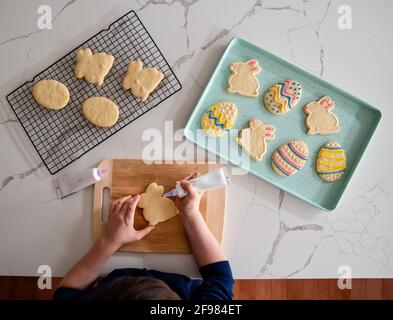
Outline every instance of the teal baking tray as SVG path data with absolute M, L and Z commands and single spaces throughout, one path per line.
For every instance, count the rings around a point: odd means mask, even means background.
M 229 43 L 191 115 L 185 129 L 185 134 L 188 139 L 229 162 L 247 170 L 258 177 L 299 198 L 323 210 L 330 211 L 335 209 L 357 166 L 381 118 L 381 113 L 378 109 L 344 91 L 242 38 L 234 38 Z M 325 95 L 330 96 L 335 103 L 333 111 L 339 119 L 341 128 L 340 132 L 335 134 L 310 136 L 306 135 L 304 105 Z M 235 142 L 238 130 L 248 127 L 248 120 L 253 118 L 260 119 L 266 124 L 273 125 L 276 129 L 276 139 L 267 141 L 267 151 L 260 163 L 250 159 Z M 253 58 L 257 59 L 263 70 L 257 76 L 261 86 L 258 98 L 251 98 L 226 92 L 228 78 L 230 74 L 229 64 L 236 61 L 246 61 Z M 271 156 L 275 149 L 283 144 L 296 139 L 305 141 L 309 149 L 309 158 L 303 169 L 294 176 L 282 177 L 276 174 L 271 168 Z M 270 86 L 285 79 L 299 80 L 302 85 L 303 91 L 301 99 L 295 108 L 283 116 L 277 116 L 267 111 L 263 104 L 263 95 Z M 341 180 L 334 182 L 326 182 L 319 178 L 315 170 L 315 160 L 320 147 L 326 142 L 331 140 L 337 141 L 345 149 L 347 158 L 347 168 L 345 174 Z M 208 107 L 220 101 L 231 101 L 238 106 L 238 115 L 234 129 L 217 138 L 208 137 L 200 133 L 201 125 L 201 117 Z

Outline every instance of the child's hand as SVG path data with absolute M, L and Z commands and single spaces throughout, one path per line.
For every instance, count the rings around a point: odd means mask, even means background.
M 188 195 L 183 198 L 176 198 L 175 202 L 180 211 L 181 215 L 185 218 L 189 218 L 200 214 L 199 211 L 200 201 L 203 195 L 203 192 L 198 191 L 194 186 L 190 184 L 187 180 L 200 176 L 199 172 L 193 174 L 187 175 L 184 179 L 180 181 L 180 184 L 183 189 L 187 191 Z
M 141 195 L 134 196 L 130 195 L 116 200 L 112 202 L 109 213 L 108 222 L 105 227 L 104 234 L 104 238 L 108 243 L 108 244 L 117 248 L 116 250 L 122 246 L 128 243 L 142 239 L 145 236 L 155 227 L 153 226 L 148 226 L 140 230 L 134 230 L 134 222 L 135 210 Z

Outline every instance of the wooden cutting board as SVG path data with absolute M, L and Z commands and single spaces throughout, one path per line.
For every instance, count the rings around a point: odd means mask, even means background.
M 111 159 L 100 162 L 99 168 L 108 168 L 111 170 L 95 185 L 94 192 L 93 215 L 93 236 L 94 240 L 100 238 L 103 232 L 104 225 L 103 218 L 103 192 L 105 188 L 109 188 L 111 201 L 130 194 L 138 194 L 143 193 L 149 183 L 154 182 L 164 186 L 165 193 L 170 190 L 175 186 L 176 181 L 178 181 L 189 173 L 197 171 L 202 174 L 220 168 L 219 164 L 175 164 L 146 164 L 141 160 L 119 159 Z M 175 216 L 165 222 L 159 223 L 153 231 L 141 240 L 121 247 L 118 251 L 139 252 L 182 253 L 190 253 L 190 246 L 184 231 L 181 220 L 179 216 Z M 206 192 L 201 200 L 200 211 L 210 229 L 218 241 L 221 243 L 223 227 L 225 207 L 225 188 Z M 143 217 L 141 208 L 137 208 L 135 216 L 135 229 L 141 229 L 149 224 Z

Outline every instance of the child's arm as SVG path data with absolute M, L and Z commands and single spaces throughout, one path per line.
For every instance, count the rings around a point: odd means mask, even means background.
M 200 200 L 203 194 L 197 191 L 187 180 L 192 176 L 188 176 L 180 182 L 183 189 L 184 189 L 189 193 L 184 199 L 177 199 L 177 204 L 180 208 L 180 213 L 184 228 L 189 240 L 197 264 L 199 268 L 215 262 L 227 260 L 226 256 L 218 242 L 207 226 L 199 210 Z
M 193 253 L 200 272 L 203 279 L 202 283 L 196 288 L 192 294 L 192 299 L 201 300 L 225 300 L 232 299 L 233 295 L 233 285 L 234 281 L 229 263 L 221 247 L 207 226 L 199 210 L 199 206 L 202 195 L 189 182 L 182 180 L 181 185 L 189 194 L 183 199 L 176 199 L 180 208 L 182 221 L 187 235 L 192 248 Z M 184 179 L 189 179 L 189 176 Z
M 131 196 L 124 197 L 112 202 L 107 223 L 104 232 L 104 236 L 96 242 L 86 255 L 67 273 L 60 285 L 61 287 L 65 287 L 84 290 L 97 279 L 101 268 L 108 259 L 123 245 L 141 239 L 149 233 L 155 227 L 149 226 L 141 230 L 134 230 L 134 218 L 136 206 L 140 198 L 140 195 L 135 196 Z

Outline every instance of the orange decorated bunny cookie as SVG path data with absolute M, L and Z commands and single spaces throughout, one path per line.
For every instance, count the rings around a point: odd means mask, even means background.
M 255 119 L 250 119 L 249 122 L 249 128 L 242 129 L 238 138 L 236 138 L 236 141 L 250 157 L 252 159 L 256 161 L 261 161 L 265 153 L 267 148 L 266 144 L 266 140 L 270 140 L 275 138 L 275 128 L 269 125 L 265 125 L 262 121 Z
M 259 73 L 261 69 L 256 59 L 252 59 L 245 62 L 241 62 L 241 61 L 230 64 L 230 69 L 232 72 L 228 80 L 228 86 L 227 91 L 230 93 L 236 93 L 244 96 L 253 97 L 258 97 L 258 90 L 260 86 L 258 80 L 255 75 Z
M 307 115 L 306 119 L 307 135 L 325 134 L 323 135 L 336 133 L 340 131 L 339 121 L 336 115 L 331 111 L 335 105 L 329 96 L 324 96 L 317 101 L 313 101 L 307 104 L 304 108 L 304 110 Z

